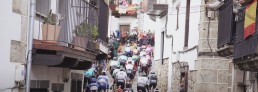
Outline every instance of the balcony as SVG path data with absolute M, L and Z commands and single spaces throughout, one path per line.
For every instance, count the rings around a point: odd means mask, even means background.
M 236 39 L 234 45 L 234 49 L 233 60 L 235 64 L 239 67 L 239 69 L 247 71 L 252 71 L 257 72 L 258 68 L 258 37 L 257 32 L 247 38 L 244 38 L 244 25 L 245 19 L 244 15 L 245 11 L 241 12 L 240 11 L 241 15 L 240 18 L 236 25 Z M 256 15 L 256 24 L 258 20 L 257 12 Z M 256 27 L 256 31 L 258 27 L 258 25 L 257 24 Z
M 127 1 L 125 6 L 124 4 L 123 4 L 117 0 L 111 0 L 109 6 L 112 12 L 112 16 L 116 16 L 114 17 L 119 18 L 121 16 L 128 16 L 137 17 L 137 12 L 139 8 L 139 5 L 130 3 L 133 1 L 129 0 Z
M 149 9 L 147 14 L 153 16 L 161 16 L 161 17 L 165 15 L 168 11 L 168 4 L 153 4 L 153 6 L 150 10 Z
M 236 28 L 235 30 L 235 27 L 236 23 L 234 21 L 233 9 L 232 2 L 233 4 L 232 0 L 227 0 L 224 5 L 220 7 L 219 12 L 218 23 L 219 21 L 218 30 L 218 41 L 217 45 L 218 49 L 217 51 L 218 55 L 222 56 L 223 57 L 229 57 L 233 55 L 234 51 L 234 47 L 233 42 Z
M 36 25 L 41 25 L 35 28 L 33 46 L 33 65 L 43 65 L 53 67 L 61 67 L 79 70 L 83 70 L 87 69 L 91 67 L 92 62 L 94 62 L 97 56 L 96 47 L 97 42 L 95 41 L 96 37 L 92 35 L 92 31 L 98 31 L 97 25 L 98 21 L 98 7 L 91 2 L 88 2 L 84 0 L 66 0 L 63 2 L 59 2 L 58 14 L 54 14 L 50 12 L 48 16 L 44 17 L 39 13 L 37 13 Z

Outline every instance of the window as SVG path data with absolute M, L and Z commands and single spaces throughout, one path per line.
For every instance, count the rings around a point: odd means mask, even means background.
M 42 16 L 47 16 L 50 10 L 50 6 L 51 4 L 50 0 L 36 0 L 36 10 L 37 14 L 40 14 Z

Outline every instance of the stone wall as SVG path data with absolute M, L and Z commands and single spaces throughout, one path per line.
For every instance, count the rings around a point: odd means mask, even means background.
M 180 84 L 181 76 L 181 72 L 183 72 L 182 68 L 180 68 L 187 65 L 188 67 L 188 63 L 186 62 L 175 62 L 173 63 L 172 64 L 172 92 L 179 92 L 180 90 Z
M 190 72 L 189 70 L 188 77 L 188 87 L 187 92 L 196 92 L 198 91 L 195 91 L 196 83 L 197 74 L 197 70 L 191 70 Z
M 195 61 L 196 77 L 196 81 L 192 92 L 227 92 L 229 91 L 228 87 L 229 79 L 229 62 L 232 60 L 221 57 L 220 57 L 216 54 L 217 48 L 217 41 L 218 23 L 218 19 L 216 18 L 209 21 L 208 17 L 206 16 L 206 12 L 203 12 L 202 11 L 200 20 L 199 41 L 198 58 L 196 62 Z M 205 9 L 201 7 L 201 11 L 203 10 L 205 11 Z M 215 1 L 213 0 L 209 0 L 210 2 Z M 202 4 L 204 4 L 204 1 L 202 1 Z M 210 24 L 210 27 L 208 27 L 208 24 Z
M 158 80 L 157 87 L 160 91 L 161 92 L 167 92 L 168 84 L 168 65 L 169 59 L 164 59 L 164 62 L 162 66 L 161 60 L 159 60 L 155 61 L 155 72 L 156 70 Z
M 196 92 L 228 92 L 228 85 L 229 77 L 228 79 L 229 73 L 229 59 L 221 58 L 223 57 L 213 56 L 200 56 L 198 57 L 197 66 L 197 79 Z

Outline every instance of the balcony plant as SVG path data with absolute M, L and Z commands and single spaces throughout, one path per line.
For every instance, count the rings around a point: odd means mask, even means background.
M 88 43 L 88 34 L 89 36 L 88 32 L 89 30 L 89 26 L 86 22 L 82 22 L 82 23 L 76 26 L 75 25 L 75 30 L 72 32 L 76 35 L 73 37 L 73 44 L 74 44 L 76 49 L 83 50 L 83 52 L 86 48 Z
M 96 26 L 93 26 L 89 29 L 91 29 L 91 33 L 93 40 L 97 40 L 98 36 L 99 36 L 98 29 Z
M 60 30 L 61 29 L 59 25 L 60 21 L 62 21 L 62 19 L 57 19 L 57 18 L 56 14 L 53 14 L 52 11 L 51 9 L 48 15 L 44 20 L 43 24 L 42 25 L 42 40 L 45 40 L 49 42 L 57 42 L 59 36 Z

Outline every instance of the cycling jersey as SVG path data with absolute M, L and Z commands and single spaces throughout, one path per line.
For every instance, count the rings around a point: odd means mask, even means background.
M 84 76 L 88 77 L 93 76 L 94 76 L 94 70 L 91 68 L 92 69 L 88 69 L 86 72 L 85 70 Z
M 126 47 L 125 50 L 125 52 L 131 52 L 131 47 Z
M 140 57 L 141 56 L 148 54 L 144 51 L 141 51 L 140 53 Z
M 108 89 L 109 86 L 108 81 L 108 76 L 104 75 L 101 75 L 98 77 L 98 81 L 97 81 L 100 88 L 103 89 Z
M 147 77 L 149 78 L 149 83 L 152 84 L 157 84 L 157 75 L 153 74 L 151 74 Z
M 139 78 L 138 76 L 137 84 L 147 85 L 148 79 L 147 77 L 140 76 Z
M 148 59 L 144 57 L 142 57 L 140 61 L 140 64 L 144 66 L 147 65 L 148 65 Z
M 127 78 L 127 73 L 124 71 L 119 71 L 118 73 L 117 71 L 116 77 L 117 79 L 126 80 Z
M 134 68 L 135 67 L 131 64 L 127 64 L 126 67 L 127 71 L 129 69 L 133 70 Z
M 132 58 L 132 60 L 136 61 L 140 60 L 140 57 L 137 55 L 133 55 Z
M 116 69 L 114 70 L 112 75 L 115 76 L 116 76 L 116 75 L 120 70 L 121 69 Z

